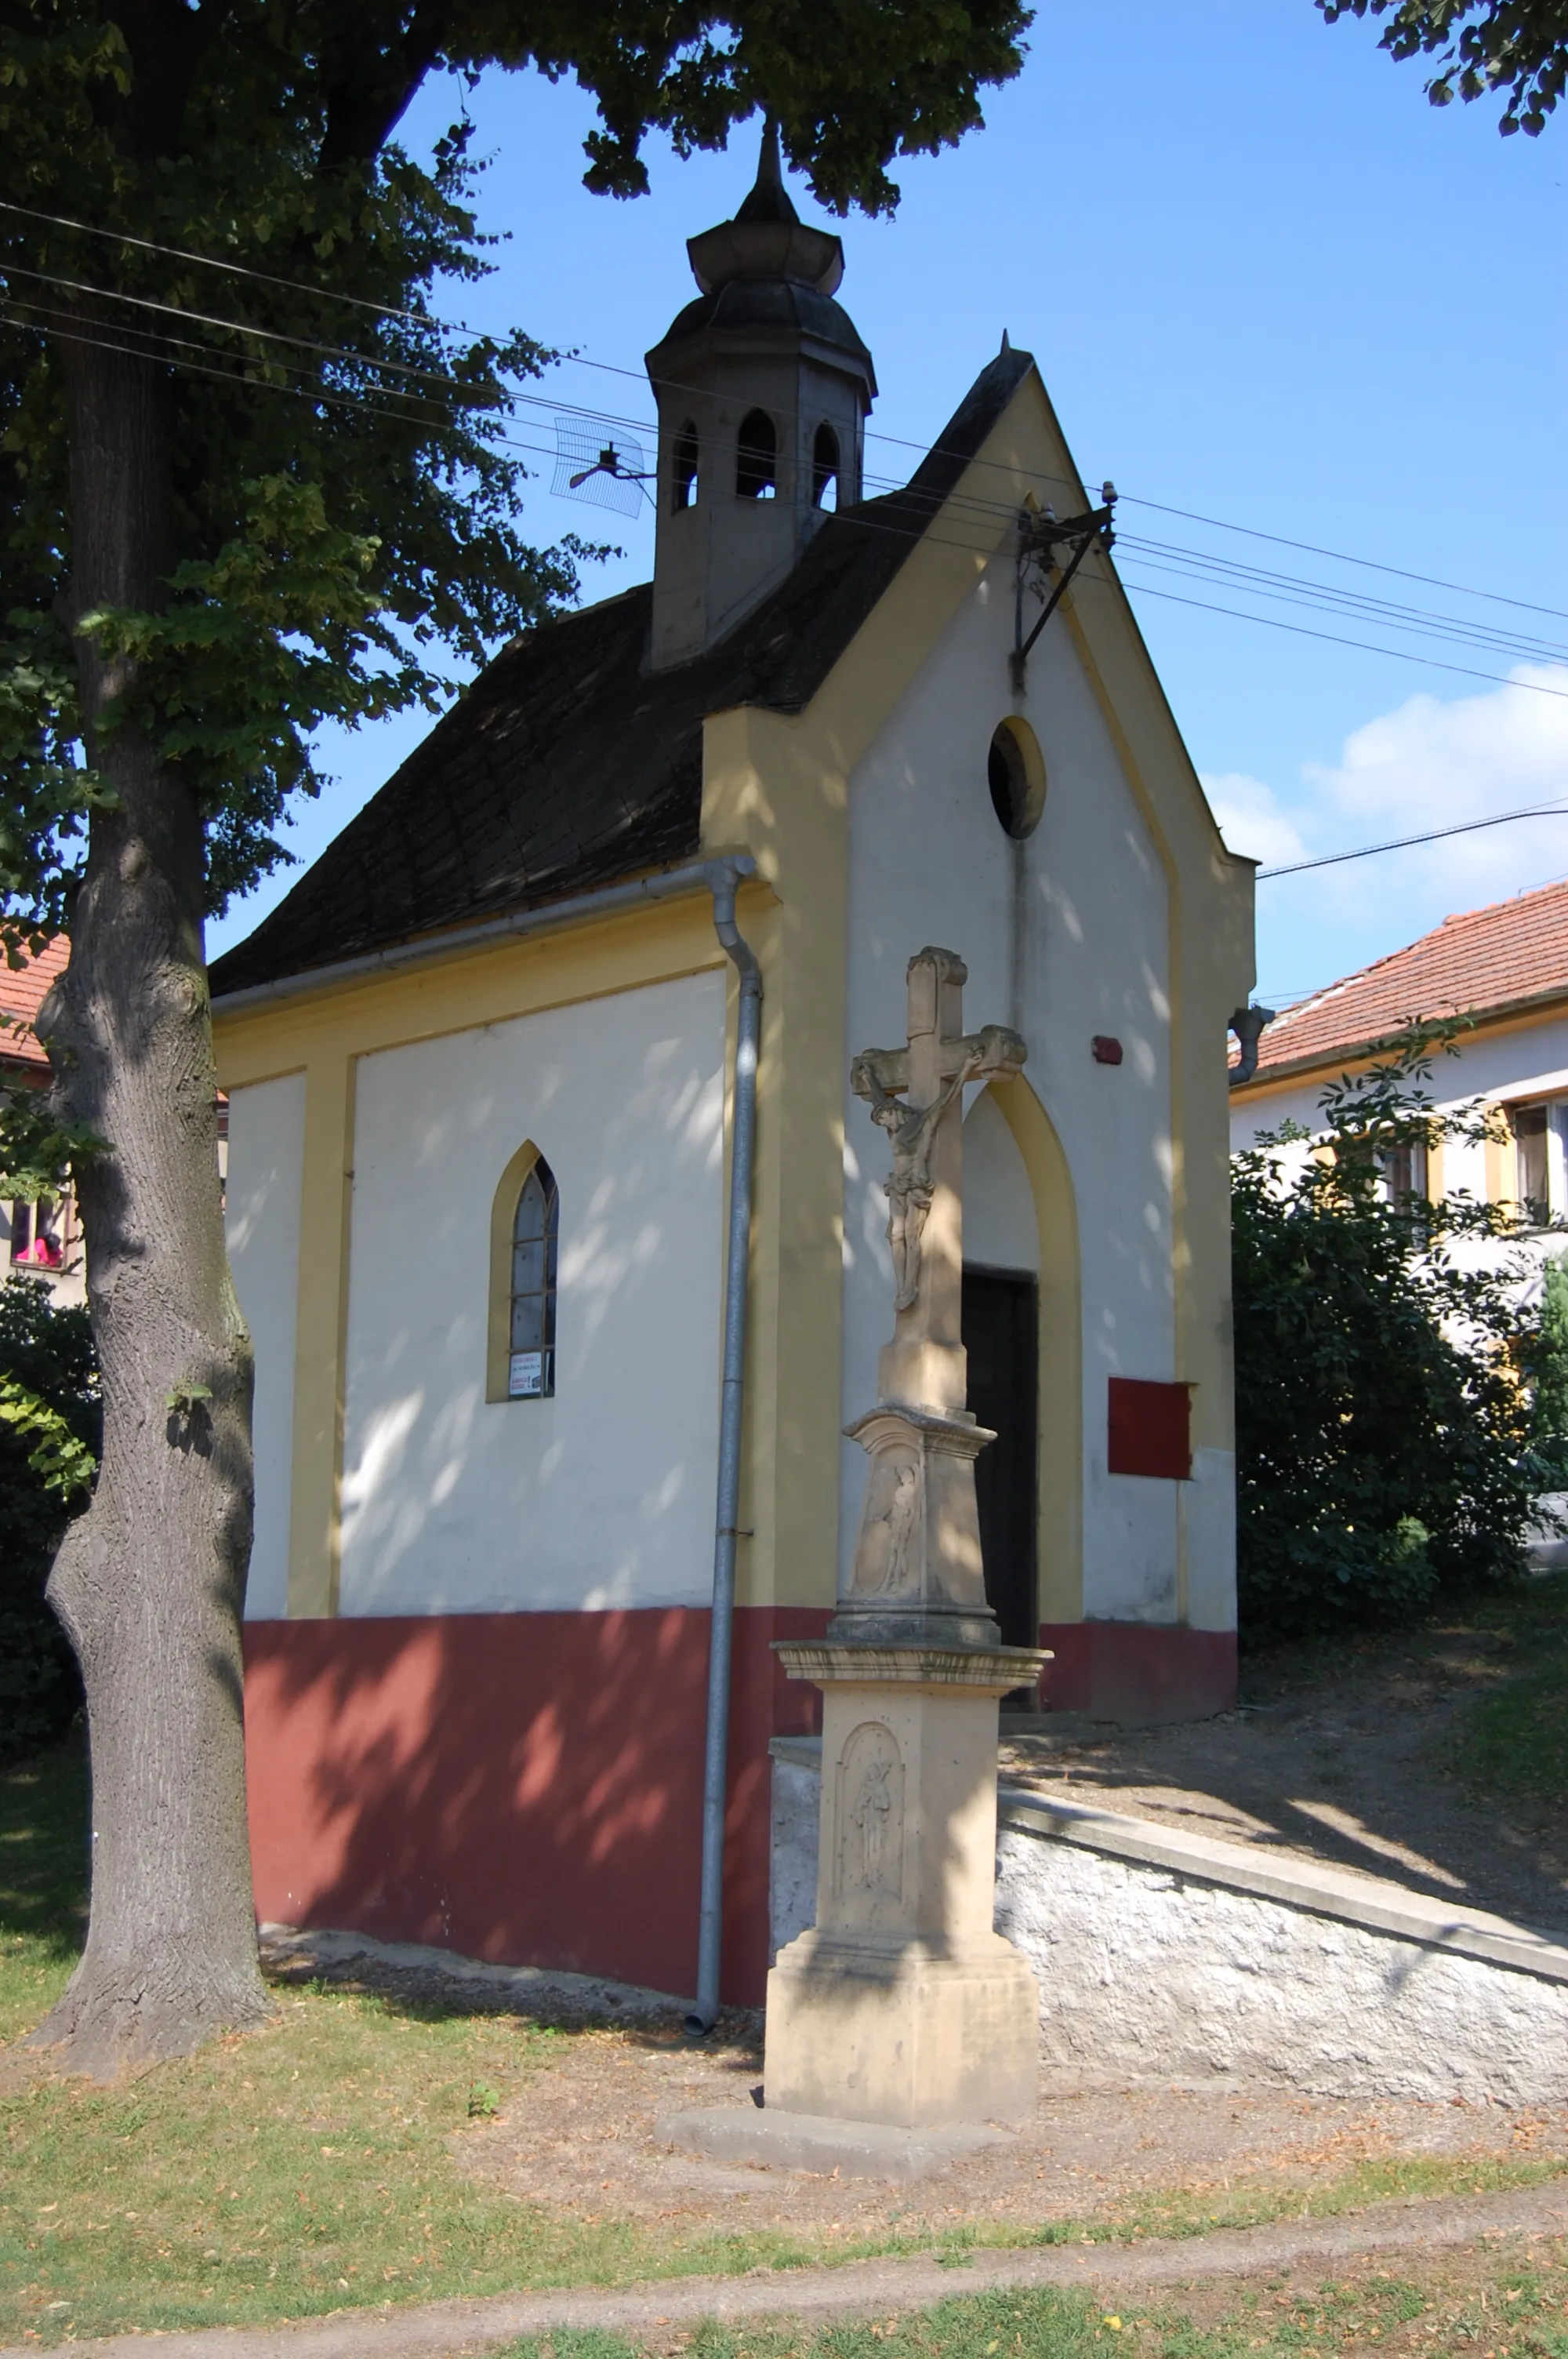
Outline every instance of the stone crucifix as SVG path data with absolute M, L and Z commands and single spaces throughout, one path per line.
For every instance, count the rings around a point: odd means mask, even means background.
M 1025 1062 L 1026 1045 L 1017 1033 L 993 1025 L 970 1035 L 962 1030 L 962 991 L 968 975 L 964 962 L 950 951 L 926 946 L 910 961 L 907 974 L 908 1046 L 898 1049 L 867 1049 L 853 1060 L 850 1088 L 871 1104 L 871 1119 L 889 1134 L 893 1166 L 885 1185 L 890 1209 L 888 1234 L 895 1277 L 895 1337 L 881 1353 L 879 1389 L 881 1400 L 921 1406 L 949 1414 L 964 1410 L 967 1387 L 961 1337 L 962 1262 L 962 1089 L 969 1082 L 1016 1074 Z

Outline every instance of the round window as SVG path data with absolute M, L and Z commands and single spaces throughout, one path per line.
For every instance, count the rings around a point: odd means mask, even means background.
M 1044 767 L 1036 739 L 1027 723 L 1015 716 L 1001 723 L 993 733 L 988 758 L 988 780 L 993 809 L 1005 832 L 1014 839 L 1024 839 L 1033 832 L 1043 813 L 1046 787 Z

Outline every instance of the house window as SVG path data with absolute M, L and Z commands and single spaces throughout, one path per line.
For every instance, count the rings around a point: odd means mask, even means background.
M 547 1163 L 540 1157 L 535 1160 L 519 1193 L 513 1224 L 510 1293 L 507 1397 L 514 1399 L 548 1397 L 554 1395 L 558 1204 L 558 1191 Z
M 18 1199 L 9 1206 L 10 1257 L 12 1266 L 39 1271 L 59 1271 L 64 1267 L 71 1207 L 68 1200 L 53 1201 L 41 1199 L 35 1201 Z
M 837 436 L 831 427 L 823 422 L 816 429 L 813 450 L 813 503 L 815 506 L 831 511 L 837 509 L 839 464 L 839 449 Z
M 1382 1152 L 1379 1158 L 1383 1190 L 1389 1202 L 1396 1207 L 1405 1204 L 1411 1199 L 1424 1200 L 1428 1192 L 1427 1157 L 1425 1145 L 1418 1140 L 1400 1143 Z
M 1515 1106 L 1509 1112 L 1516 1158 L 1516 1193 L 1523 1218 L 1533 1224 L 1545 1224 L 1553 1210 L 1551 1163 L 1551 1110 L 1543 1104 Z
M 777 456 L 776 432 L 773 419 L 762 409 L 752 409 L 742 421 L 738 440 L 736 490 L 740 497 L 771 501 L 776 495 Z
M 697 498 L 698 443 L 696 424 L 688 419 L 680 428 L 675 439 L 673 455 L 671 501 L 672 512 L 679 512 L 694 507 Z

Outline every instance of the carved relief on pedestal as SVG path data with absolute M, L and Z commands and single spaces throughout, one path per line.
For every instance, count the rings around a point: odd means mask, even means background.
M 881 1723 L 865 1722 L 855 1728 L 845 1744 L 837 1769 L 835 1877 L 838 1898 L 902 1901 L 903 1882 L 904 1818 L 904 1768 L 894 1734 Z
M 880 1450 L 872 1460 L 851 1580 L 851 1594 L 897 1596 L 917 1593 L 921 1582 L 923 1497 L 921 1452 L 917 1445 Z

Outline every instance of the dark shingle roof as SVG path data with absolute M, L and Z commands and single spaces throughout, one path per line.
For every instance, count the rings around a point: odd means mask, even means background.
M 688 664 L 654 675 L 642 671 L 652 598 L 648 585 L 539 626 L 503 650 L 253 933 L 214 963 L 211 983 L 217 997 L 437 931 L 557 900 L 694 857 L 699 847 L 703 718 L 743 703 L 796 712 L 807 703 L 875 605 L 1033 364 L 1028 353 L 1005 350 L 982 374 L 905 489 L 842 512 L 821 528 L 788 580 L 720 644 Z

